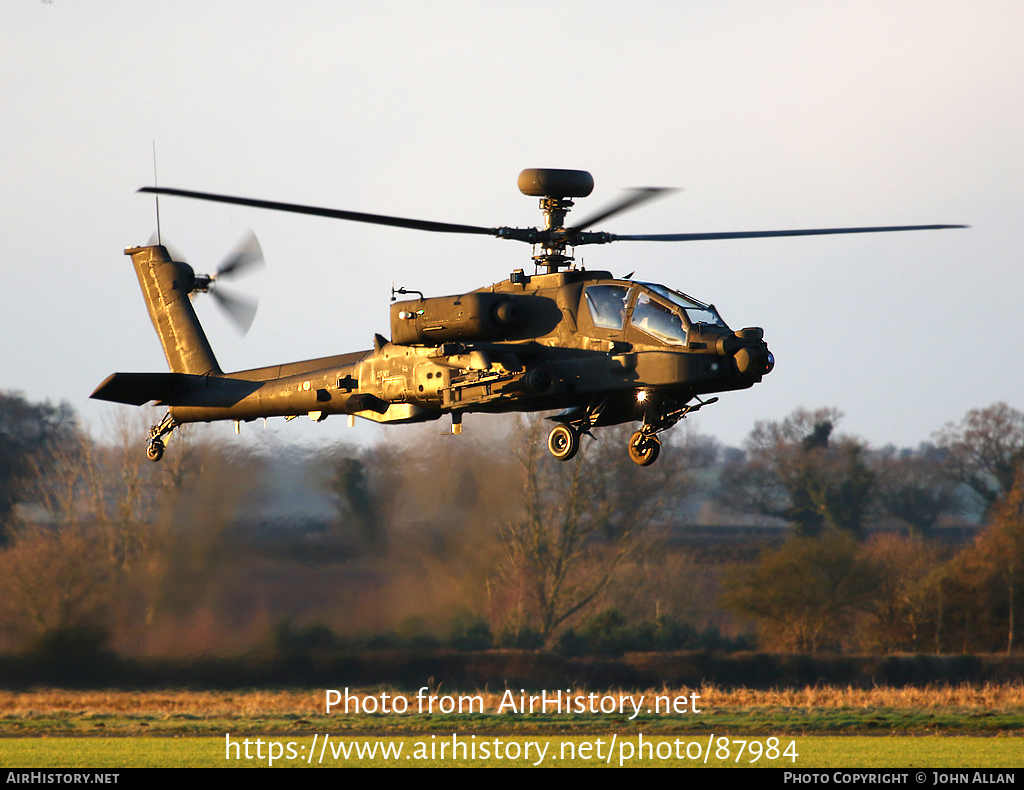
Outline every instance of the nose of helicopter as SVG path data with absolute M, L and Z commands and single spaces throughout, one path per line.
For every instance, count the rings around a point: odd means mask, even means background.
M 767 354 L 766 347 L 753 346 L 747 346 L 739 349 L 734 355 L 734 359 L 738 372 L 744 375 L 753 375 L 764 372 L 767 366 Z
M 763 330 L 759 328 L 747 328 L 733 333 L 730 345 L 738 346 L 733 354 L 733 358 L 737 370 L 741 375 L 759 379 L 773 370 L 775 362 L 774 356 L 769 350 L 763 339 Z

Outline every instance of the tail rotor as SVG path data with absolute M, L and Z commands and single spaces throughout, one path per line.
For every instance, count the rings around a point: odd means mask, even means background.
M 264 268 L 265 260 L 257 238 L 251 229 L 236 246 L 234 250 L 225 257 L 213 274 L 194 274 L 194 282 L 190 294 L 205 293 L 210 294 L 229 320 L 244 336 L 250 328 L 257 312 L 258 298 L 243 295 L 221 284 L 221 279 L 232 279 Z M 187 263 L 186 259 L 169 244 L 163 243 L 171 259 L 180 263 Z M 157 243 L 155 233 L 150 240 L 150 247 Z

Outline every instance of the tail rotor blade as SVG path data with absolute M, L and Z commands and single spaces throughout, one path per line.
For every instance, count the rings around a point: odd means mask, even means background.
M 229 277 L 236 276 L 246 271 L 255 271 L 264 267 L 265 263 L 262 251 L 255 234 L 250 230 L 231 254 L 224 259 L 216 271 L 216 277 Z
M 232 321 L 239 329 L 243 335 L 248 331 L 252 324 L 256 314 L 259 300 L 252 299 L 235 294 L 229 291 L 225 292 L 223 286 L 218 285 L 210 289 L 210 293 Z

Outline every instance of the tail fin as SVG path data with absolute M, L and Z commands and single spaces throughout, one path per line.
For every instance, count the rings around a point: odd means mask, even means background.
M 151 319 L 161 342 L 171 372 L 201 375 L 218 374 L 222 372 L 192 306 L 189 296 L 195 285 L 195 276 L 191 267 L 185 263 L 172 261 L 165 247 L 157 246 L 127 248 L 124 253 L 131 256 Z

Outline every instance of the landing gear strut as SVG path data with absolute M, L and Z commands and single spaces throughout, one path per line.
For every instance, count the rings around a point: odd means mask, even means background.
M 147 446 L 146 453 L 149 460 L 156 462 L 162 459 L 166 444 L 165 437 L 169 437 L 173 430 L 178 424 L 168 411 L 162 419 L 159 424 L 151 427 L 150 432 L 150 440 Z
M 558 416 L 547 418 L 560 423 L 550 432 L 548 444 L 549 451 L 557 459 L 563 461 L 571 460 L 579 450 L 581 436 L 586 435 L 593 439 L 590 428 L 596 425 L 602 413 L 608 405 L 608 398 L 599 400 L 594 399 L 586 406 L 574 406 L 564 410 Z
M 661 403 L 649 397 L 644 397 L 644 421 L 641 429 L 632 435 L 628 444 L 628 452 L 631 460 L 638 465 L 646 467 L 654 463 L 660 454 L 661 445 L 657 434 L 670 428 L 689 414 L 698 411 L 704 406 L 718 402 L 717 396 L 706 401 L 701 401 L 699 397 L 693 396 L 697 402 L 677 408 L 669 403 Z

